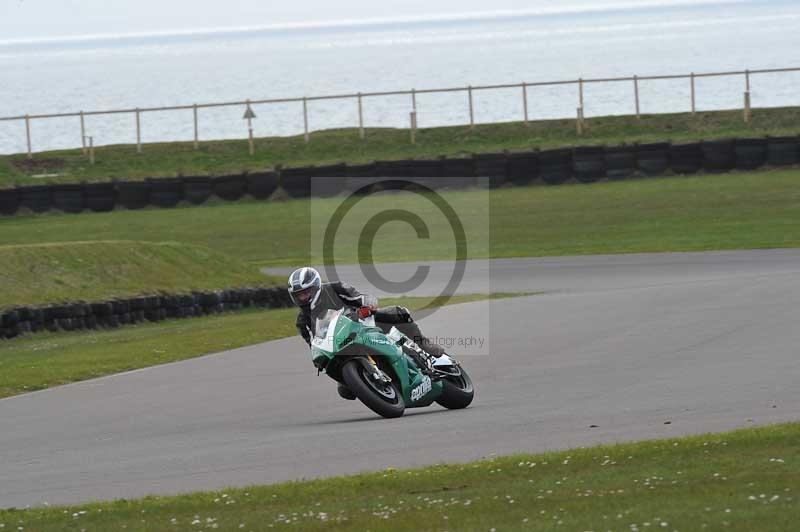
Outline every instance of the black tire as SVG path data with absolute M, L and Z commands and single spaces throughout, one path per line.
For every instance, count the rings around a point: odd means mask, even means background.
M 463 409 L 469 406 L 472 402 L 474 398 L 474 388 L 471 379 L 465 370 L 461 368 L 461 377 L 449 377 L 442 381 L 443 387 L 443 392 L 435 402 L 448 409 Z
M 401 417 L 405 409 L 405 405 L 401 393 L 394 382 L 387 385 L 394 396 L 394 400 L 392 401 L 382 395 L 369 383 L 368 378 L 364 374 L 366 370 L 359 360 L 351 360 L 345 364 L 342 370 L 342 376 L 347 386 L 364 405 L 377 414 L 385 418 L 394 418 Z

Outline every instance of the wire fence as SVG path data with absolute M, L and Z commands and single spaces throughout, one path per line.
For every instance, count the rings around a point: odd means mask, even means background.
M 793 73 L 800 72 L 800 67 L 736 71 L 695 73 L 676 75 L 666 75 L 575 79 L 569 80 L 426 89 L 418 89 L 273 99 L 250 99 L 242 101 L 219 102 L 162 107 L 150 107 L 43 114 L 29 114 L 16 116 L 0 117 L 0 122 L 23 122 L 28 157 L 32 159 L 34 146 L 30 123 L 40 120 L 72 118 L 78 118 L 79 134 L 76 126 L 76 144 L 94 161 L 93 149 L 97 139 L 87 134 L 86 116 L 130 115 L 137 152 L 141 153 L 143 149 L 143 115 L 156 112 L 183 111 L 192 111 L 195 149 L 199 149 L 201 140 L 200 123 L 200 112 L 205 109 L 233 107 L 243 109 L 243 118 L 247 123 L 250 153 L 254 153 L 254 135 L 252 121 L 257 118 L 252 109 L 254 105 L 298 104 L 298 122 L 302 120 L 305 141 L 310 142 L 312 132 L 309 128 L 313 102 L 350 100 L 355 103 L 353 117 L 361 138 L 365 138 L 365 100 L 401 96 L 408 97 L 410 141 L 415 143 L 418 120 L 418 98 L 433 94 L 461 93 L 466 97 L 464 103 L 468 111 L 470 129 L 476 125 L 475 92 L 515 89 L 520 91 L 519 118 L 527 125 L 531 119 L 529 100 L 532 89 L 559 86 L 576 86 L 576 128 L 581 134 L 587 117 L 585 113 L 586 103 L 585 86 L 592 84 L 629 84 L 631 99 L 631 112 L 640 117 L 642 113 L 642 84 L 668 80 L 688 80 L 690 89 L 690 100 L 687 104 L 687 109 L 694 113 L 698 112 L 696 80 L 704 78 L 732 77 L 740 79 L 743 90 L 743 119 L 749 122 L 751 111 L 751 83 L 754 76 L 766 74 Z M 213 140 L 213 132 L 209 132 L 209 140 Z

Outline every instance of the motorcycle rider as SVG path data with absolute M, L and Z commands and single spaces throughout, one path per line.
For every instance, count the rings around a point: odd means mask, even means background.
M 313 268 L 304 267 L 296 270 L 288 277 L 288 289 L 291 299 L 300 309 L 295 323 L 299 334 L 309 345 L 314 336 L 317 319 L 331 309 L 338 310 L 346 307 L 356 310 L 360 318 L 365 318 L 371 314 L 375 317 L 376 324 L 384 333 L 388 333 L 395 326 L 399 331 L 410 338 L 428 353 L 437 358 L 444 353 L 444 349 L 423 336 L 407 308 L 397 306 L 378 309 L 378 299 L 374 296 L 362 293 L 352 286 L 341 282 L 323 283 L 319 272 Z M 355 399 L 354 395 L 345 385 L 339 384 L 339 395 L 346 399 Z

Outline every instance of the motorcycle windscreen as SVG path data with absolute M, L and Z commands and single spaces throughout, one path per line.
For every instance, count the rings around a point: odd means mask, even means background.
M 312 347 L 331 353 L 336 350 L 334 345 L 336 324 L 343 311 L 330 309 L 317 319 L 315 330 L 315 336 L 312 342 Z

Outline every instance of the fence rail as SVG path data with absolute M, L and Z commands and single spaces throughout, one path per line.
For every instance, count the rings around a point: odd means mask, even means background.
M 529 122 L 528 101 L 528 88 L 574 85 L 578 88 L 577 114 L 579 132 L 586 117 L 584 113 L 585 103 L 584 86 L 588 84 L 633 82 L 636 117 L 641 114 L 640 87 L 641 82 L 688 79 L 691 85 L 691 112 L 696 112 L 696 80 L 701 78 L 724 77 L 742 77 L 744 84 L 744 106 L 745 120 L 749 119 L 750 105 L 751 77 L 764 74 L 800 72 L 800 67 L 780 68 L 666 75 L 596 78 L 582 78 L 565 80 L 459 87 L 386 91 L 270 99 L 252 99 L 226 102 L 204 103 L 159 107 L 146 107 L 44 114 L 32 114 L 4 117 L 0 117 L 0 122 L 25 121 L 28 157 L 33 157 L 30 121 L 63 118 L 80 118 L 82 146 L 85 152 L 87 139 L 84 118 L 90 116 L 130 114 L 135 117 L 137 150 L 142 151 L 141 128 L 141 115 L 144 113 L 193 110 L 194 145 L 197 150 L 200 139 L 199 134 L 198 111 L 204 109 L 230 107 L 243 107 L 248 110 L 253 105 L 301 103 L 303 107 L 303 122 L 306 142 L 310 142 L 309 119 L 309 103 L 316 101 L 346 100 L 355 99 L 358 105 L 358 125 L 363 139 L 364 135 L 363 100 L 369 98 L 396 96 L 411 96 L 411 127 L 413 131 L 417 120 L 417 95 L 467 92 L 471 128 L 475 125 L 475 108 L 472 95 L 477 91 L 521 89 L 522 109 L 525 123 Z

